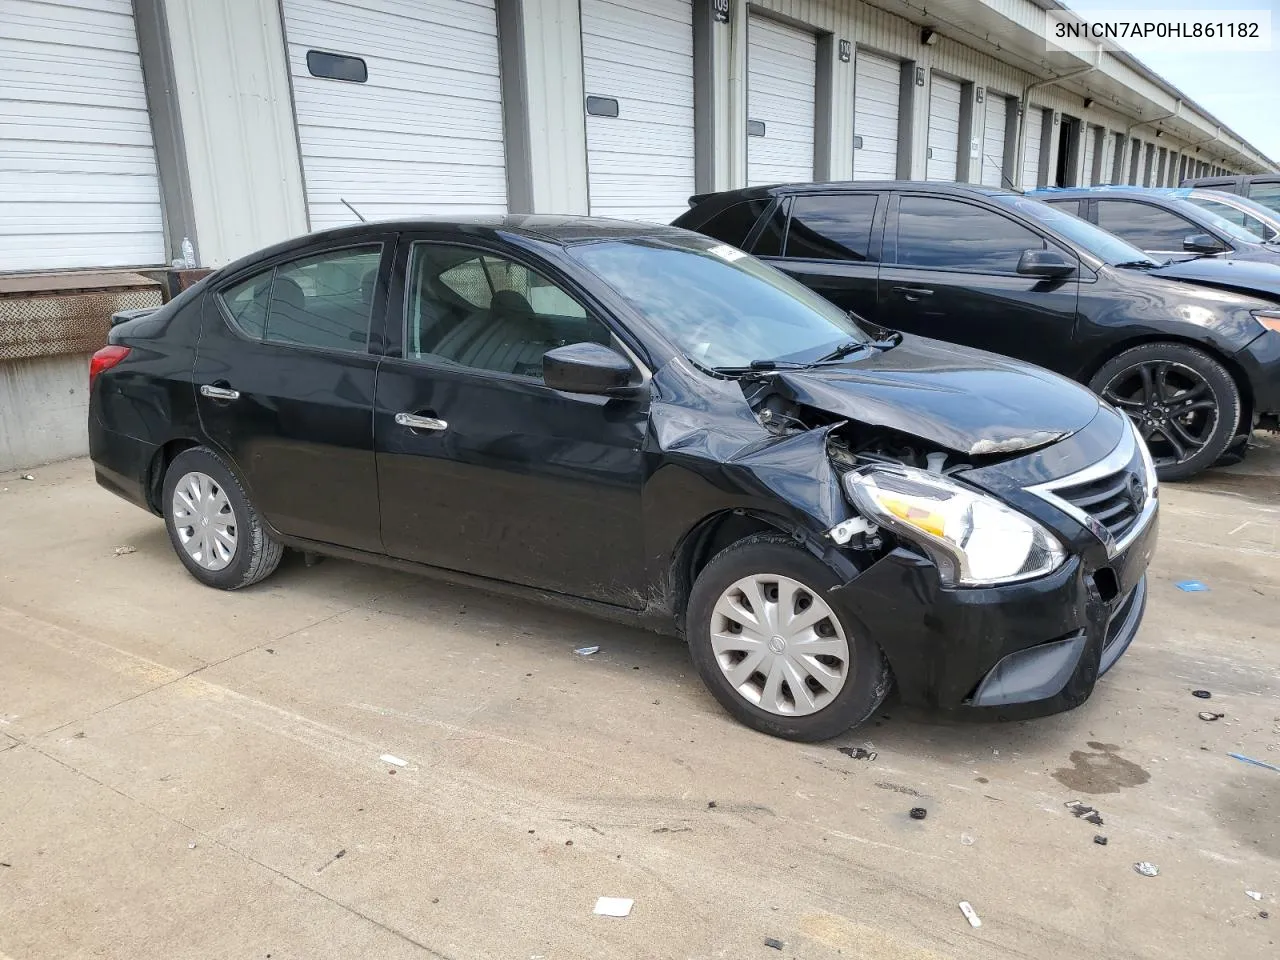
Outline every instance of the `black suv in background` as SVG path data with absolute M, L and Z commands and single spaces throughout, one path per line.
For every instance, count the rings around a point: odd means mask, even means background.
M 736 245 L 784 270 L 841 307 L 883 327 L 917 333 L 1024 359 L 1083 382 L 1131 417 L 1150 446 L 1162 479 L 1182 479 L 1245 449 L 1249 431 L 1261 417 L 1274 424 L 1280 409 L 1280 303 L 1161 276 L 1164 266 L 1122 240 L 1078 218 L 1020 194 L 959 185 L 892 181 L 767 186 L 692 197 L 691 208 L 674 223 Z
M 1207 256 L 1280 264 L 1280 245 L 1265 240 L 1246 226 L 1228 219 L 1212 207 L 1216 192 L 1174 188 L 1150 188 L 1115 186 L 1099 186 L 1083 188 L 1044 188 L 1026 194 L 1097 225 L 1160 260 L 1184 260 Z
M 1206 177 L 1182 180 L 1181 186 L 1202 188 L 1229 192 L 1247 197 L 1280 213 L 1280 174 L 1270 174 Z

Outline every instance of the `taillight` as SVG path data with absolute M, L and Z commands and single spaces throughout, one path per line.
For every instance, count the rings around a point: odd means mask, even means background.
M 91 387 L 96 378 L 100 373 L 117 365 L 129 355 L 131 348 L 118 345 L 107 345 L 94 353 L 91 358 L 89 368 L 89 383 Z

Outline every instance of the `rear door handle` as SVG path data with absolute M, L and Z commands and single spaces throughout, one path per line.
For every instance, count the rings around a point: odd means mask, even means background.
M 910 286 L 894 286 L 891 291 L 901 294 L 908 302 L 918 302 L 921 298 L 932 296 L 934 292 L 932 289 Z
M 206 384 L 200 386 L 200 393 L 204 396 L 213 399 L 231 401 L 239 399 L 240 395 L 239 391 L 229 388 L 216 386 L 211 384 Z
M 447 430 L 448 425 L 445 420 L 423 415 L 402 412 L 396 414 L 394 418 L 397 424 L 416 430 L 441 431 Z

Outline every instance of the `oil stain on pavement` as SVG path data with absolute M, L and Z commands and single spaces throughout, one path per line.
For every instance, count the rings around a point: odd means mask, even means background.
M 1149 773 L 1135 763 L 1119 756 L 1116 752 L 1120 749 L 1118 745 L 1095 742 L 1088 742 L 1089 751 L 1080 750 L 1072 751 L 1069 756 L 1070 767 L 1059 768 L 1051 775 L 1059 782 L 1074 792 L 1089 794 L 1101 794 L 1118 793 L 1123 788 L 1138 786 L 1147 782 L 1150 778 Z

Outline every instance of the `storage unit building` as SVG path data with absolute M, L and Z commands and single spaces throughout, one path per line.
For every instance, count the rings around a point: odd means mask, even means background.
M 493 0 L 382 0 L 357 6 L 337 0 L 282 0 L 308 212 L 313 230 L 355 221 L 344 199 L 369 220 L 437 214 L 504 213 L 507 207 L 505 152 L 496 13 Z
M 589 208 L 591 215 L 668 222 L 687 209 L 687 198 L 695 192 L 694 68 L 691 0 L 649 0 L 642 6 L 620 0 L 582 0 L 581 7 Z
M 129 0 L 98 0 L 90 8 L 74 0 L 4 0 L 0 38 L 0 271 L 43 270 L 83 267 L 162 265 L 167 258 L 157 165 L 132 8 Z
M 749 17 L 747 114 L 748 118 L 747 185 L 812 180 L 814 171 L 815 145 L 816 42 L 814 34 L 752 13 Z
M 961 84 L 957 81 L 933 72 L 931 79 L 928 124 L 928 144 L 926 176 L 929 181 L 956 181 L 958 166 L 961 94 Z
M 898 176 L 901 81 L 901 65 L 899 61 L 860 49 L 855 58 L 855 95 L 853 176 L 855 180 L 894 179 Z

